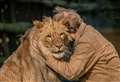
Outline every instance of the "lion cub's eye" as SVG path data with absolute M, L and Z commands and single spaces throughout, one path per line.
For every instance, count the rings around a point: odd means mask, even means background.
M 61 33 L 60 36 L 62 38 L 64 38 L 64 33 Z
M 50 35 L 47 35 L 46 37 L 47 41 L 51 41 L 52 40 Z
M 64 25 L 68 27 L 70 26 L 69 23 L 65 23 Z

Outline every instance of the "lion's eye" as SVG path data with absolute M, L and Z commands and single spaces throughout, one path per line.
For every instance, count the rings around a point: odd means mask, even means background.
M 69 23 L 65 23 L 64 25 L 68 27 L 69 27 Z
M 52 40 L 50 35 L 47 35 L 46 37 L 47 41 L 51 41 Z
M 62 38 L 64 38 L 64 33 L 61 33 L 60 36 Z

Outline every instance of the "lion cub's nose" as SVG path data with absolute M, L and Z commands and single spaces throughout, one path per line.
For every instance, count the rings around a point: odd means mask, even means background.
M 56 47 L 60 49 L 62 46 L 62 44 L 56 44 Z

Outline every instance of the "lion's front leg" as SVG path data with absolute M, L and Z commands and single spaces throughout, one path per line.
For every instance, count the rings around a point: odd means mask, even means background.
M 58 78 L 60 78 L 55 72 L 48 68 L 48 77 L 47 75 L 49 82 L 63 82 Z

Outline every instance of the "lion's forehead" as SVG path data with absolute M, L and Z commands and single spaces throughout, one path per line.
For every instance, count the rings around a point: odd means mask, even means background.
M 65 27 L 61 26 L 57 25 L 59 26 L 51 26 L 47 27 L 44 31 L 46 34 L 59 35 L 61 34 L 59 33 L 65 33 L 66 31 Z
M 47 35 L 50 35 L 52 39 L 53 39 L 57 40 L 56 39 L 60 40 L 61 39 L 60 36 L 61 33 L 64 33 L 66 37 L 67 32 L 67 28 L 62 24 L 58 22 L 54 21 L 51 21 L 53 22 L 49 24 L 48 22 L 46 23 L 44 23 L 43 29 L 40 36 L 43 36 L 39 38 L 44 39 L 45 39 Z
M 58 22 L 54 21 L 50 24 L 45 24 L 45 26 L 44 26 L 46 30 L 53 31 L 53 32 L 56 31 L 54 32 L 65 31 L 66 29 L 66 27 L 62 24 Z

